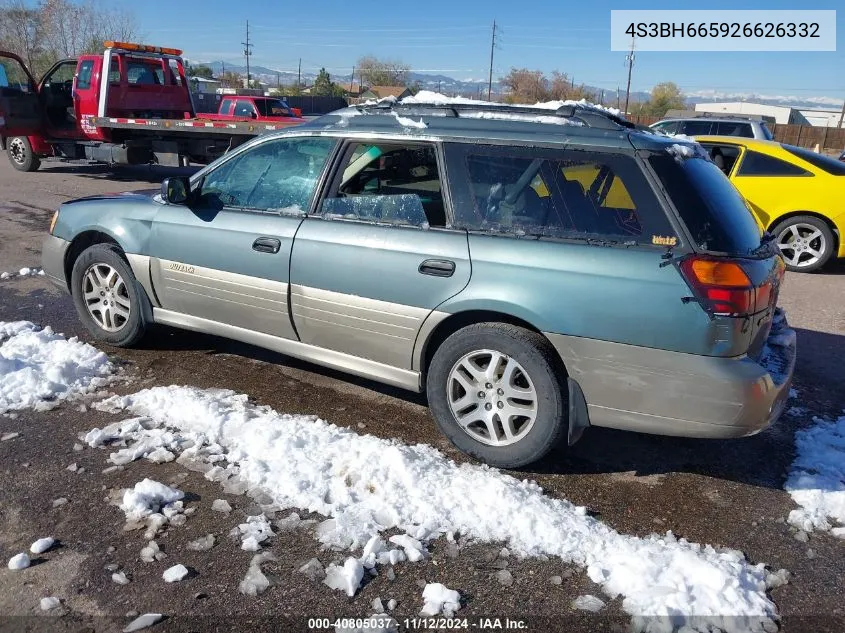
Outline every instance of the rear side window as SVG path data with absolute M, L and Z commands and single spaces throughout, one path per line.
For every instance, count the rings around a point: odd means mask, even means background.
M 722 136 L 736 136 L 740 137 L 753 138 L 753 131 L 751 125 L 748 123 L 732 122 L 726 122 L 722 121 L 715 124 L 715 134 Z
M 804 160 L 812 165 L 833 175 L 845 175 L 845 162 L 814 152 L 805 148 L 784 144 L 780 144 L 784 149 Z
M 701 158 L 691 158 L 679 161 L 668 154 L 653 154 L 648 160 L 662 182 L 674 205 L 696 244 L 704 250 L 741 255 L 751 254 L 761 243 L 761 232 L 745 202 L 734 186 L 712 161 Z
M 691 121 L 685 121 L 681 127 L 681 132 L 686 135 L 690 136 L 701 135 L 707 135 L 711 133 L 712 122 L 706 121 L 693 120 Z
M 750 150 L 747 150 L 736 176 L 812 176 L 812 174 L 800 167 L 774 157 Z
M 509 234 L 565 238 L 594 237 L 641 243 L 665 244 L 674 234 L 670 224 L 639 166 L 632 156 L 571 150 L 559 151 L 456 144 L 451 144 L 446 146 L 455 208 L 455 225 L 460 228 Z
M 235 116 L 246 117 L 257 117 L 256 111 L 251 101 L 245 100 L 238 100 L 236 103 L 234 113 Z
M 80 65 L 78 73 L 76 88 L 82 90 L 89 89 L 91 85 L 91 80 L 94 62 L 89 60 L 90 61 L 83 61 Z

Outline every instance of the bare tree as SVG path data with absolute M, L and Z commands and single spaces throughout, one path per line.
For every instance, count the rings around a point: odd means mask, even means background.
M 356 64 L 356 68 L 360 74 L 363 83 L 368 86 L 406 86 L 409 80 L 410 70 L 410 66 L 401 62 L 393 60 L 381 60 L 371 56 L 366 56 L 359 59 Z
M 509 90 L 505 100 L 511 103 L 533 103 L 547 100 L 549 95 L 549 84 L 542 72 L 538 70 L 534 71 L 524 68 L 511 68 L 510 72 L 499 81 Z
M 103 51 L 103 40 L 132 41 L 138 37 L 137 23 L 133 15 L 124 9 L 100 4 L 98 0 L 84 0 L 78 3 L 67 0 L 43 0 L 33 8 L 23 0 L 0 0 L 0 47 L 18 54 L 23 58 L 34 74 L 39 75 L 60 59 L 75 57 L 83 53 Z
M 23 59 L 29 68 L 39 65 L 39 60 L 45 53 L 42 43 L 43 33 L 39 10 L 31 8 L 22 0 L 0 0 L 0 49 L 8 50 L 17 54 Z

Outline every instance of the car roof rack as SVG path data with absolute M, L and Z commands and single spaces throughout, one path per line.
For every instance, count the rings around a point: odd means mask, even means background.
M 472 112 L 484 112 L 536 116 L 558 117 L 575 120 L 588 127 L 617 130 L 621 128 L 640 129 L 644 128 L 621 117 L 594 107 L 578 104 L 566 104 L 554 110 L 545 108 L 504 104 L 464 103 L 410 103 L 406 104 L 389 98 L 370 104 L 360 104 L 355 106 L 361 113 L 391 113 L 408 116 L 435 116 L 460 118 L 464 114 Z

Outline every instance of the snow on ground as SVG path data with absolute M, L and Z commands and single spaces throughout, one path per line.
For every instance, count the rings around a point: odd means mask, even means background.
M 460 609 L 460 596 L 459 592 L 448 588 L 440 583 L 429 583 L 424 587 L 422 595 L 424 604 L 419 615 L 428 616 L 434 616 L 442 614 L 448 617 L 452 616 L 456 611 Z
M 8 569 L 13 570 L 21 570 L 29 567 L 31 562 L 29 556 L 25 553 L 19 553 L 10 559 L 7 564 Z
M 164 618 L 163 614 L 151 613 L 146 613 L 139 616 L 133 620 L 123 629 L 123 633 L 130 633 L 150 627 Z
M 61 600 L 56 597 L 45 597 L 40 599 L 40 607 L 42 611 L 48 611 L 55 608 L 59 607 L 61 604 Z
M 182 564 L 177 564 L 170 567 L 163 572 L 162 577 L 165 582 L 169 583 L 178 582 L 184 579 L 189 573 L 188 569 Z
M 41 554 L 49 550 L 56 542 L 54 538 L 50 537 L 45 537 L 39 539 L 32 543 L 30 547 L 30 552 L 37 554 Z
M 51 409 L 57 400 L 61 400 L 97 389 L 107 384 L 114 369 L 104 353 L 76 338 L 66 339 L 48 327 L 42 329 L 28 321 L 6 322 L 0 321 L 0 414 L 29 407 L 39 410 Z
M 788 519 L 789 523 L 805 532 L 830 530 L 835 536 L 845 537 L 845 468 L 845 415 L 834 421 L 814 417 L 812 426 L 796 431 L 796 455 L 784 487 L 800 507 L 790 512 Z
M 40 268 L 31 268 L 25 267 L 20 269 L 17 273 L 13 272 L 4 272 L 0 273 L 0 280 L 5 280 L 12 279 L 16 277 L 41 276 L 44 276 L 44 271 Z
M 599 611 L 604 608 L 606 602 L 592 595 L 588 594 L 579 596 L 573 601 L 573 605 L 576 609 L 589 611 L 594 613 Z
M 308 416 L 280 414 L 269 408 L 250 405 L 247 396 L 228 391 L 171 386 L 148 389 L 129 396 L 115 396 L 95 405 L 98 409 L 147 417 L 142 425 L 128 425 L 121 439 L 129 443 L 152 442 L 170 433 L 169 451 L 180 451 L 179 462 L 204 471 L 226 462 L 224 472 L 215 476 L 226 487 L 268 495 L 278 508 L 298 508 L 331 517 L 317 527 L 317 538 L 327 546 L 360 549 L 381 532 L 395 527 L 417 541 L 457 532 L 479 542 L 504 542 L 513 556 L 554 556 L 585 567 L 590 578 L 610 596 L 623 595 L 623 609 L 635 616 L 663 616 L 656 618 L 634 618 L 640 628 L 679 627 L 694 621 L 694 627 L 719 626 L 728 631 L 761 631 L 772 626 L 777 608 L 766 596 L 768 573 L 763 564 L 751 565 L 740 552 L 687 542 L 668 533 L 642 538 L 620 534 L 569 501 L 547 497 L 535 482 L 518 479 L 488 467 L 455 463 L 428 445 L 407 446 L 399 442 L 356 433 Z

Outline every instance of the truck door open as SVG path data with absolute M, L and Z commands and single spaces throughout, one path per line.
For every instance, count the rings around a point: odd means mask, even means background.
M 35 81 L 23 62 L 16 54 L 0 51 L 0 136 L 8 137 L 33 135 L 39 133 L 42 121 Z

